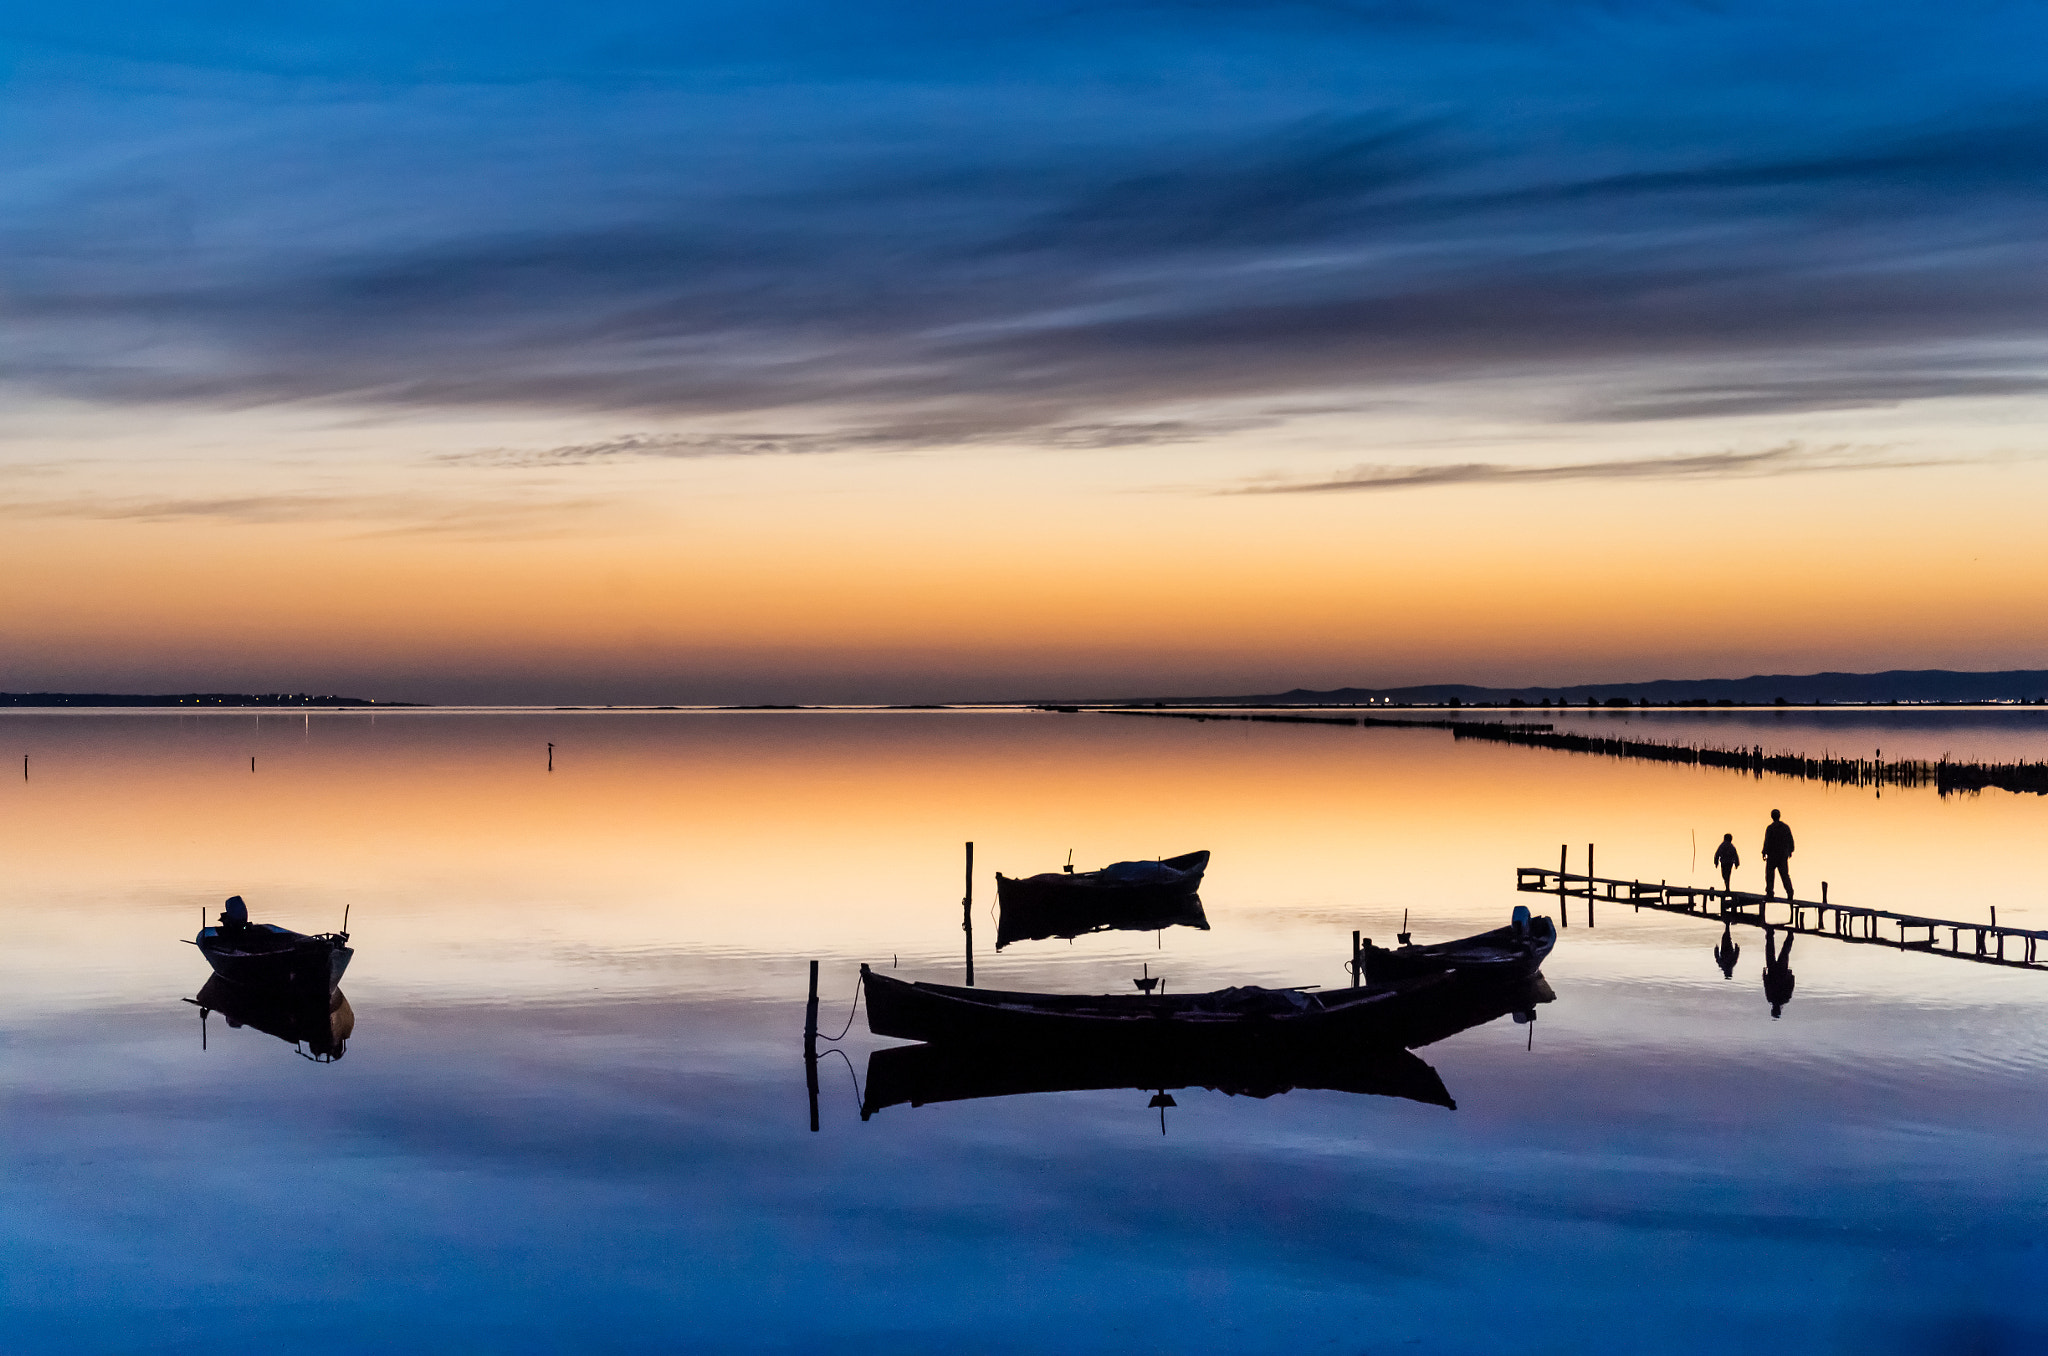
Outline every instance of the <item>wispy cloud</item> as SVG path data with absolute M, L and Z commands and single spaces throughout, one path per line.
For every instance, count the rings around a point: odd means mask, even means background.
M 953 423 L 940 419 L 921 425 L 857 428 L 831 433 L 726 432 L 708 433 L 630 433 L 608 439 L 544 448 L 498 448 L 438 455 L 438 462 L 526 468 L 578 465 L 637 459 L 691 459 L 721 457 L 803 456 L 858 451 L 891 452 L 1003 442 L 1052 449 L 1088 450 L 1190 443 L 1275 422 L 1266 418 L 1213 418 L 1114 422 L 993 430 L 968 422 Z
M 1420 466 L 1360 465 L 1338 476 L 1323 479 L 1258 483 L 1216 491 L 1221 494 L 1250 495 L 1384 491 L 1460 485 L 1533 483 L 1580 480 L 1622 480 L 1750 477 L 1906 468 L 1936 464 L 1925 459 L 1901 458 L 1884 450 L 1847 447 L 1808 448 L 1794 442 L 1754 452 L 1727 452 L 1538 465 L 1483 463 Z
M 64 519 L 140 523 L 202 522 L 227 526 L 319 525 L 349 529 L 347 536 L 431 536 L 483 540 L 536 539 L 576 530 L 587 513 L 618 510 L 612 501 L 590 498 L 537 501 L 488 500 L 462 501 L 404 494 L 364 495 L 283 493 L 201 497 L 109 497 L 85 495 L 59 499 L 19 500 L 0 504 L 0 520 Z

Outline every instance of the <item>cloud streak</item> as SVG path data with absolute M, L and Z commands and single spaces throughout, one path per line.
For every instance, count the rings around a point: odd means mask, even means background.
M 1234 495 L 1310 494 L 1385 491 L 1453 486 L 1517 484 L 1593 480 L 1696 479 L 1742 478 L 1830 472 L 1902 469 L 1955 462 L 1901 458 L 1876 450 L 1841 447 L 1810 449 L 1795 442 L 1759 451 L 1713 453 L 1523 466 L 1494 463 L 1470 463 L 1422 466 L 1362 465 L 1329 479 L 1249 485 L 1217 492 Z
M 314 525 L 354 527 L 352 535 L 378 537 L 434 537 L 481 540 L 530 540 L 568 533 L 589 513 L 618 509 L 611 501 L 587 497 L 542 501 L 483 500 L 457 501 L 406 494 L 370 495 L 281 493 L 222 496 L 127 498 L 85 495 L 61 499 L 20 500 L 0 505 L 0 520 L 71 520 L 165 524 L 181 522 L 243 527 L 254 526 Z

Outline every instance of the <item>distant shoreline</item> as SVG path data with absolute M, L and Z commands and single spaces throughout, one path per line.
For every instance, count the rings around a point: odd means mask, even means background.
M 418 707 L 419 703 L 389 702 L 335 695 L 215 693 L 143 694 L 35 692 L 31 693 L 0 693 L 0 708 L 131 708 L 135 707 L 234 708 L 287 708 L 292 709 Z

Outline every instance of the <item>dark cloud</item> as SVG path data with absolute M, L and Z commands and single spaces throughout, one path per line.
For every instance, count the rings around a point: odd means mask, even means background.
M 1879 451 L 1838 447 L 1813 449 L 1794 443 L 1753 452 L 1726 452 L 1543 465 L 1480 463 L 1417 466 L 1363 465 L 1329 479 L 1256 484 L 1221 492 L 1231 494 L 1286 494 L 1381 491 L 1453 485 L 1530 483 L 1581 480 L 1616 480 L 1753 477 L 1829 471 L 1896 469 L 1930 464 Z

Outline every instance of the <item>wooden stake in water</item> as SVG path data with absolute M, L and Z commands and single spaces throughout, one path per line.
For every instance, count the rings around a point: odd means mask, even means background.
M 965 889 L 963 897 L 963 929 L 965 936 L 965 984 L 969 987 L 974 987 L 974 963 L 972 941 L 972 892 L 974 844 L 970 841 L 965 844 Z
M 1565 876 L 1568 860 L 1568 845 L 1561 845 L 1558 890 L 1560 898 L 1560 926 L 1569 927 Z
M 547 743 L 547 771 L 552 773 L 552 768 L 554 745 L 551 741 Z
M 810 1128 L 813 1133 L 819 1132 L 819 1092 L 817 1068 L 817 1031 L 819 962 L 814 959 L 809 962 L 809 990 L 806 1009 L 804 1053 L 810 1116 Z
M 1588 880 L 1587 899 L 1588 903 L 1587 914 L 1587 928 L 1595 927 L 1594 898 L 1594 844 L 1588 843 L 1588 863 L 1587 876 Z

